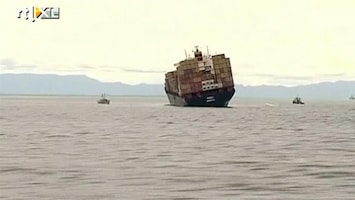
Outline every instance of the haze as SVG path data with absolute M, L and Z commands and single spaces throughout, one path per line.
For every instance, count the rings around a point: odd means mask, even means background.
M 259 0 L 197 0 L 193 1 L 183 0 L 150 0 L 122 1 L 110 0 L 90 1 L 86 0 L 66 1 L 53 0 L 49 1 L 16 0 L 12 1 L 1 1 L 0 23 L 1 27 L 0 48 L 0 73 L 26 73 L 83 74 L 104 82 L 119 81 L 130 84 L 145 83 L 164 83 L 164 72 L 174 70 L 173 64 L 185 58 L 185 49 L 190 53 L 196 44 L 204 48 L 208 45 L 210 53 L 224 53 L 231 59 L 235 82 L 239 84 L 252 85 L 268 84 L 275 85 L 293 85 L 342 80 L 355 80 L 355 57 L 353 53 L 355 44 L 355 1 L 349 0 L 271 0 L 267 1 Z M 60 7 L 60 20 L 40 20 L 33 21 L 17 18 L 19 10 L 33 6 L 45 7 L 47 6 Z

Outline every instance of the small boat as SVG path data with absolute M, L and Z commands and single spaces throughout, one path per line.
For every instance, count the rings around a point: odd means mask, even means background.
M 296 96 L 292 102 L 294 104 L 304 104 L 304 103 L 301 98 L 297 96 L 297 98 Z
M 352 94 L 349 98 L 351 100 L 355 100 L 355 98 Z
M 99 104 L 109 104 L 110 102 L 110 101 L 107 97 L 106 99 L 106 95 L 104 94 L 101 95 L 101 99 L 100 99 L 96 102 Z

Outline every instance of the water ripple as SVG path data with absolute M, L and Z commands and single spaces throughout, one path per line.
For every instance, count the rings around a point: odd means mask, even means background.
M 7 199 L 201 199 L 355 199 L 355 164 L 354 109 L 352 104 L 341 103 L 318 102 L 311 106 L 296 107 L 285 101 L 242 101 L 232 102 L 232 109 L 194 108 L 186 108 L 166 106 L 166 98 L 117 97 L 110 106 L 101 106 L 96 104 L 96 99 L 91 97 L 82 97 L 74 99 L 67 97 L 57 97 L 60 99 L 28 98 L 22 97 L 20 104 L 16 99 L 2 100 L 0 123 L 0 198 Z

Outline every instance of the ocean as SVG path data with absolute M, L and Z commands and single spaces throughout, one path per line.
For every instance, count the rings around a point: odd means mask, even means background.
M 111 97 L 111 105 L 100 105 L 95 102 L 100 97 L 84 96 L 0 96 L 0 199 L 12 200 L 19 199 L 61 199 L 86 200 L 109 199 L 279 199 L 355 199 L 355 101 L 306 101 L 306 105 L 291 105 L 291 100 L 233 98 L 229 108 L 194 108 L 169 106 L 167 97 Z

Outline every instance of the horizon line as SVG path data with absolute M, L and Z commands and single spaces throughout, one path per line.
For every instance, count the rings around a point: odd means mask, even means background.
M 145 83 L 143 82 L 135 84 L 131 84 L 120 81 L 102 81 L 92 77 L 85 74 L 66 74 L 46 73 L 1 73 L 0 71 L 0 75 L 40 75 L 44 76 L 46 75 L 65 76 L 83 76 L 87 78 L 92 79 L 101 83 L 119 83 L 132 86 L 145 85 L 164 85 L 164 81 L 163 83 Z M 233 85 L 237 85 L 245 87 L 264 87 L 262 86 L 269 87 L 287 87 L 285 88 L 299 87 L 324 83 L 328 83 L 345 82 L 355 82 L 355 80 L 348 80 L 340 79 L 342 80 L 330 81 L 324 81 L 316 82 L 301 84 L 294 84 L 290 85 L 284 84 L 286 85 L 278 84 L 265 84 L 265 83 L 253 85 L 254 84 L 248 84 L 236 83 Z

